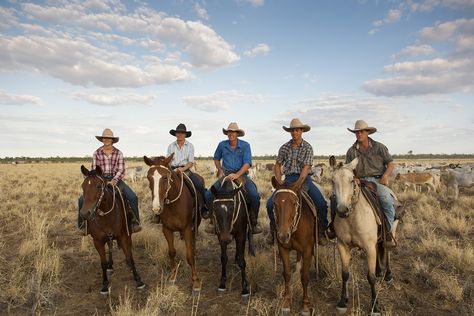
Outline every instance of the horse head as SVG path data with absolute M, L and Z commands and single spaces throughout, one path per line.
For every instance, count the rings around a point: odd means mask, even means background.
M 149 186 L 152 193 L 152 209 L 156 214 L 160 214 L 163 208 L 167 187 L 168 182 L 171 177 L 170 163 L 172 159 L 174 154 L 172 154 L 166 158 L 163 156 L 155 157 L 152 159 L 144 155 L 144 162 L 150 167 L 147 173 L 147 178 L 149 182 Z
M 81 171 L 85 177 L 85 178 L 82 184 L 84 202 L 79 212 L 81 217 L 88 219 L 96 210 L 100 206 L 105 190 L 106 185 L 106 181 L 102 177 L 102 170 L 100 166 L 96 166 L 95 170 L 89 170 L 81 164 Z
M 333 191 L 336 197 L 337 206 L 336 211 L 340 217 L 345 218 L 351 213 L 355 205 L 357 196 L 356 193 L 358 186 L 355 181 L 354 171 L 358 163 L 358 158 L 356 158 L 347 164 L 343 164 L 340 162 L 336 165 L 336 160 L 334 156 L 330 156 L 330 164 L 332 171 L 332 179 Z
M 243 187 L 243 184 L 235 188 L 233 181 L 224 179 L 223 183 L 219 189 L 217 189 L 212 185 L 211 190 L 213 196 L 212 213 L 214 217 L 216 227 L 218 234 L 219 240 L 225 243 L 230 243 L 232 239 L 231 234 L 233 227 L 233 225 L 237 219 L 239 210 L 241 206 L 240 203 L 246 203 L 236 196 Z
M 300 209 L 301 205 L 298 195 L 299 189 L 295 184 L 288 185 L 279 183 L 273 175 L 271 182 L 276 191 L 275 191 L 273 203 L 274 203 L 274 211 L 277 237 L 280 242 L 284 244 L 289 242 L 292 234 L 296 229 L 301 213 Z

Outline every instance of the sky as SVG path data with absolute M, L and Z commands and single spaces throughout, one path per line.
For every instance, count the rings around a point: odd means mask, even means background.
M 101 134 L 104 128 L 110 128 L 121 139 L 116 145 L 126 156 L 163 155 L 174 138 L 168 132 L 182 122 L 194 133 L 188 140 L 195 146 L 195 156 L 212 156 L 219 141 L 226 139 L 221 129 L 236 121 L 245 132 L 243 139 L 250 142 L 253 156 L 277 154 L 279 147 L 291 138 L 283 129 L 295 117 L 312 128 L 302 136 L 311 144 L 316 155 L 345 154 L 356 137 L 346 129 L 354 127 L 355 120 L 362 119 L 379 130 L 371 138 L 385 144 L 392 154 L 421 153 L 445 154 L 474 152 L 474 0 L 324 0 L 320 1 L 266 0 L 178 0 L 164 1 L 76 0 L 16 1 L 0 0 L 0 157 L 24 156 L 37 157 L 91 155 L 101 144 L 93 137 Z

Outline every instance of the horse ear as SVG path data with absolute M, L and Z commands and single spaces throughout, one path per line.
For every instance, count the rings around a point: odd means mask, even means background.
M 331 168 L 335 168 L 336 164 L 336 159 L 334 155 L 331 155 L 329 159 L 329 163 L 331 167 Z
M 99 177 L 102 176 L 103 171 L 102 171 L 101 167 L 97 165 L 95 171 L 96 169 L 96 172 Z
M 143 157 L 145 164 L 149 165 L 147 166 L 152 166 L 153 164 L 153 160 L 149 158 L 145 155 L 144 157 L 143 155 Z
M 358 157 L 354 158 L 348 165 L 347 163 L 347 167 L 351 169 L 351 170 L 355 170 L 355 169 L 357 166 L 359 159 L 358 161 Z
M 81 169 L 80 167 L 82 173 L 84 176 L 88 176 L 89 170 L 83 165 L 81 165 Z
M 166 167 L 167 166 L 168 166 L 173 158 L 174 154 L 175 153 L 171 153 L 165 160 L 164 162 Z

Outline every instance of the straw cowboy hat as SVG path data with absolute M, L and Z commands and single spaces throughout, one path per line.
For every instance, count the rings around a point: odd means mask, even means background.
M 366 130 L 371 134 L 375 133 L 378 130 L 374 127 L 369 127 L 367 123 L 363 120 L 358 120 L 355 122 L 355 126 L 354 129 L 347 128 L 350 132 L 354 133 L 358 131 L 365 130 Z
M 187 135 L 185 137 L 187 138 L 191 136 L 192 134 L 192 132 L 191 131 L 187 131 L 186 126 L 182 123 L 180 123 L 176 128 L 175 130 L 171 129 L 169 132 L 171 135 L 176 136 L 176 133 L 179 132 L 183 132 Z
M 303 129 L 303 132 L 307 132 L 311 129 L 310 126 L 307 125 L 302 123 L 298 118 L 293 118 L 290 123 L 290 126 L 288 127 L 283 126 L 283 129 L 288 132 L 289 132 L 293 129 L 297 129 L 298 128 Z
M 227 129 L 222 129 L 224 134 L 227 135 L 229 131 L 233 131 L 237 132 L 237 136 L 240 137 L 244 136 L 245 134 L 244 130 L 240 129 L 237 124 L 236 122 L 231 122 L 228 127 Z
M 105 138 L 110 138 L 112 139 L 113 143 L 117 143 L 119 141 L 119 137 L 114 137 L 114 135 L 111 129 L 107 128 L 105 128 L 101 136 L 95 136 L 98 140 L 102 142 L 102 139 Z

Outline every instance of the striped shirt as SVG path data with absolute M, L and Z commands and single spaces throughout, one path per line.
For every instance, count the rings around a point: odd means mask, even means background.
M 296 147 L 296 148 L 292 146 L 293 140 L 291 140 L 281 146 L 278 153 L 277 162 L 281 164 L 283 168 L 283 173 L 287 176 L 293 174 L 300 174 L 305 165 L 312 166 L 313 160 L 313 150 L 311 145 L 307 141 L 303 140 L 300 146 Z
M 93 154 L 92 161 L 92 169 L 96 169 L 96 166 L 100 166 L 102 170 L 104 177 L 110 177 L 117 181 L 123 179 L 125 172 L 125 165 L 122 152 L 114 147 L 110 155 L 106 155 L 104 151 L 103 152 L 103 146 L 96 150 Z
M 186 166 L 190 162 L 194 162 L 194 146 L 189 141 L 185 140 L 184 144 L 181 148 L 178 144 L 176 140 L 168 146 L 167 152 L 167 156 L 173 153 L 175 153 L 171 162 L 171 166 L 174 167 Z

